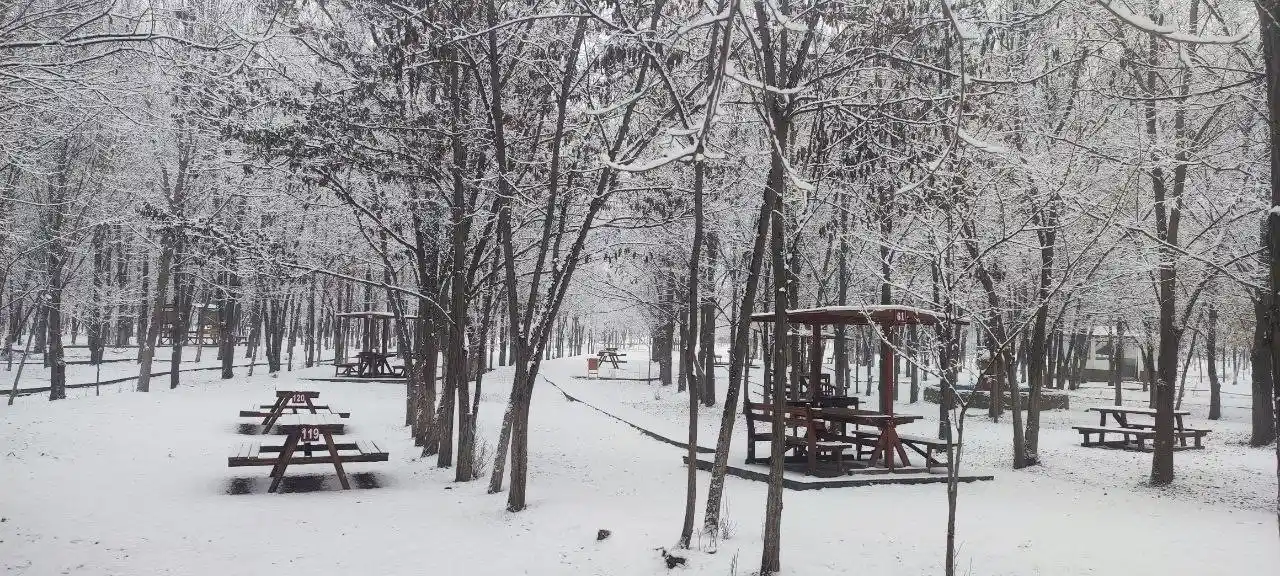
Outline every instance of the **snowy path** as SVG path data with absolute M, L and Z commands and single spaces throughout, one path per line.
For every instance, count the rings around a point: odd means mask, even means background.
M 434 468 L 434 459 L 419 460 L 402 426 L 403 387 L 391 384 L 305 382 L 298 386 L 320 391 L 323 402 L 352 411 L 347 437 L 377 441 L 391 452 L 391 462 L 351 466 L 354 472 L 374 472 L 380 487 L 342 492 L 322 465 L 299 470 L 326 477 L 324 490 L 308 493 L 227 495 L 231 480 L 258 472 L 224 467 L 231 446 L 251 439 L 236 433 L 236 411 L 262 399 L 272 387 L 293 387 L 288 377 L 217 382 L 215 373 L 199 373 L 180 389 L 141 394 L 123 391 L 53 403 L 29 397 L 0 413 L 0 567 L 13 574 L 309 574 L 652 575 L 668 573 L 654 548 L 674 543 L 682 511 L 684 473 L 678 448 L 657 442 L 538 383 L 532 413 L 530 509 L 518 514 L 505 513 L 505 495 L 486 495 L 483 482 L 453 484 L 451 471 Z M 1280 549 L 1272 516 L 1259 510 L 1159 496 L 1133 487 L 1121 470 L 1080 468 L 1081 482 L 1058 474 L 998 472 L 997 481 L 963 486 L 960 507 L 961 570 L 977 574 L 1254 575 L 1280 572 Z M 786 575 L 940 573 L 945 502 L 942 486 L 887 487 L 785 493 L 783 558 Z M 751 572 L 758 561 L 764 485 L 730 477 L 728 484 L 729 514 L 736 532 L 713 554 L 693 552 L 687 572 L 724 576 L 736 552 L 739 575 Z M 486 376 L 479 432 L 494 438 L 509 386 L 503 369 Z M 672 422 L 678 406 L 647 406 L 638 401 L 613 405 L 651 423 Z M 1005 443 L 975 424 L 973 451 L 998 464 Z M 563 385 L 582 364 L 581 357 L 547 362 L 545 375 Z M 611 403 L 614 388 L 591 383 L 594 402 Z M 600 527 L 614 532 L 607 541 L 594 540 Z M 324 366 L 292 375 L 326 374 Z

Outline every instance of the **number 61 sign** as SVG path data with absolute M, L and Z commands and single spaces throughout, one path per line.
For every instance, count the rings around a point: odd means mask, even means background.
M 311 426 L 301 427 L 299 434 L 300 440 L 304 442 L 318 442 L 321 438 L 320 428 Z

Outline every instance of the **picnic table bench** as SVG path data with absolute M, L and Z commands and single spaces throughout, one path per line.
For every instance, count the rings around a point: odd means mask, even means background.
M 793 451 L 806 458 L 806 475 L 813 475 L 816 471 L 818 458 L 824 454 L 833 458 L 838 470 L 843 470 L 842 459 L 844 451 L 852 447 L 852 444 L 829 436 L 826 427 L 815 415 L 815 409 L 808 406 L 795 404 L 784 407 L 783 421 L 788 430 L 784 437 L 785 446 L 784 451 Z M 760 403 L 748 403 L 747 419 L 752 422 L 764 422 L 772 424 L 773 405 Z M 754 459 L 754 443 L 758 441 L 773 441 L 770 432 L 758 432 L 752 425 L 748 440 L 749 452 L 748 463 Z
M 1087 410 L 1100 414 L 1099 425 L 1095 426 L 1088 425 L 1072 426 L 1082 437 L 1082 445 L 1087 447 L 1098 446 L 1145 449 L 1148 440 L 1155 441 L 1155 426 L 1153 422 L 1129 422 L 1132 415 L 1155 417 L 1156 409 L 1115 406 L 1111 407 L 1092 407 Z M 1174 418 L 1174 436 L 1178 442 L 1177 448 L 1203 448 L 1203 439 L 1211 430 L 1185 427 L 1183 417 L 1191 414 L 1184 410 L 1175 410 L 1173 414 Z M 1107 441 L 1108 434 L 1121 436 L 1121 441 Z M 1114 425 L 1108 425 L 1108 416 L 1114 421 Z M 1193 440 L 1193 447 L 1187 444 L 1188 439 Z M 1097 440 L 1091 441 L 1096 434 Z
M 271 466 L 270 476 L 272 480 L 268 492 L 276 492 L 289 465 L 294 464 L 333 464 L 343 490 L 350 489 L 350 484 L 343 467 L 343 463 L 387 461 L 389 454 L 372 442 L 336 443 L 332 435 L 341 433 L 342 425 L 326 414 L 290 414 L 279 417 L 277 427 L 286 433 L 284 445 L 241 444 L 228 458 L 228 467 Z

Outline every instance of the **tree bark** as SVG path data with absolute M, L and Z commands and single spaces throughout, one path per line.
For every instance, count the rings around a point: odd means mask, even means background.
M 1219 354 L 1217 340 L 1217 328 L 1218 312 L 1216 306 L 1210 305 L 1207 315 L 1206 353 L 1208 377 L 1210 381 L 1210 402 L 1208 419 L 1217 420 L 1221 418 L 1221 386 L 1218 369 L 1218 360 Z
M 703 529 L 715 537 L 719 537 L 719 523 L 723 494 L 723 488 L 739 395 L 743 395 L 745 404 L 746 395 L 741 393 L 747 381 L 746 369 L 751 360 L 751 316 L 754 311 L 774 200 L 770 193 L 764 191 L 758 211 L 752 249 L 750 254 L 745 287 L 738 307 L 737 320 L 733 327 L 733 338 L 729 355 L 729 376 L 711 479 L 709 486 Z M 731 6 L 732 11 L 738 5 L 735 1 Z M 771 166 L 770 183 L 774 182 Z
M 1249 444 L 1255 447 L 1266 446 L 1276 439 L 1276 427 L 1269 398 L 1274 384 L 1272 348 L 1269 315 L 1273 305 L 1269 296 L 1264 292 L 1255 299 L 1255 318 L 1254 341 L 1250 356 L 1252 393 L 1251 412 L 1251 433 Z
M 715 289 L 713 284 L 718 246 L 718 239 L 714 231 L 706 234 L 706 268 L 705 283 L 709 286 L 702 291 L 699 327 L 701 356 L 699 360 L 702 366 L 700 377 L 702 386 L 699 396 L 703 404 L 710 407 L 715 405 L 716 399 L 715 359 L 716 307 Z
M 234 350 L 237 338 L 236 334 L 240 312 L 239 302 L 241 283 L 239 276 L 234 272 L 227 272 L 223 274 L 224 279 L 223 294 L 219 309 L 219 325 L 221 373 L 221 379 L 230 379 L 234 377 L 233 367 L 235 356 Z M 235 263 L 233 259 L 228 267 L 234 268 Z
M 139 362 L 139 375 L 137 385 L 137 392 L 148 392 L 156 343 L 161 329 L 164 323 L 165 308 L 164 303 L 166 299 L 174 253 L 169 231 L 164 231 L 161 254 L 158 262 L 154 304 L 151 308 L 150 318 L 147 324 L 145 341 L 141 343 Z
M 1117 321 L 1115 336 L 1112 347 L 1113 370 L 1111 376 L 1114 393 L 1114 406 L 1122 406 L 1123 402 L 1122 397 L 1122 386 L 1124 363 L 1125 337 L 1123 321 Z

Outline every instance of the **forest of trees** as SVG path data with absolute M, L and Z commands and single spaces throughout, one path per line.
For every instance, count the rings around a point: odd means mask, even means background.
M 82 336 L 99 361 L 106 346 L 137 346 L 140 393 L 152 386 L 152 356 L 161 341 L 174 346 L 167 384 L 177 387 L 187 334 L 207 304 L 216 311 L 224 378 L 236 377 L 238 337 L 274 371 L 329 361 L 342 334 L 333 313 L 375 308 L 428 321 L 397 323 L 396 341 L 410 343 L 404 422 L 424 452 L 468 482 L 487 467 L 489 488 L 515 513 L 528 505 L 529 413 L 544 358 L 588 352 L 622 335 L 654 344 L 662 381 L 688 390 L 693 436 L 698 405 L 728 392 L 704 520 L 695 523 L 697 478 L 689 466 L 689 500 L 679 543 L 717 527 L 726 456 L 745 382 L 748 355 L 768 355 L 779 391 L 791 356 L 787 339 L 759 343 L 745 319 L 755 312 L 840 304 L 903 304 L 938 310 L 970 324 L 911 332 L 900 346 L 929 379 L 954 384 L 965 352 L 981 357 L 995 387 L 1029 386 L 1032 406 L 1008 411 L 1013 468 L 1038 463 L 1039 393 L 1079 383 L 1080 336 L 1100 328 L 1137 339 L 1145 367 L 1143 398 L 1159 410 L 1149 482 L 1163 486 L 1177 477 L 1171 423 L 1187 356 L 1207 359 L 1217 417 L 1220 388 L 1238 379 L 1252 385 L 1254 447 L 1275 442 L 1280 389 L 1271 378 L 1280 359 L 1280 265 L 1280 124 L 1280 60 L 1274 0 L 1065 0 L 856 2 L 780 0 L 498 2 L 494 0 L 15 0 L 0 5 L 0 313 L 7 362 L 39 351 L 52 371 L 49 400 L 66 396 L 64 348 Z M 491 465 L 478 467 L 475 426 L 484 370 L 489 363 L 514 366 L 515 378 Z M 837 385 L 878 348 L 878 334 L 840 331 L 834 347 Z M 761 572 L 778 571 L 781 480 L 771 487 Z M 716 342 L 728 345 L 728 380 L 714 379 Z M 961 413 L 946 401 L 939 405 L 945 422 Z

